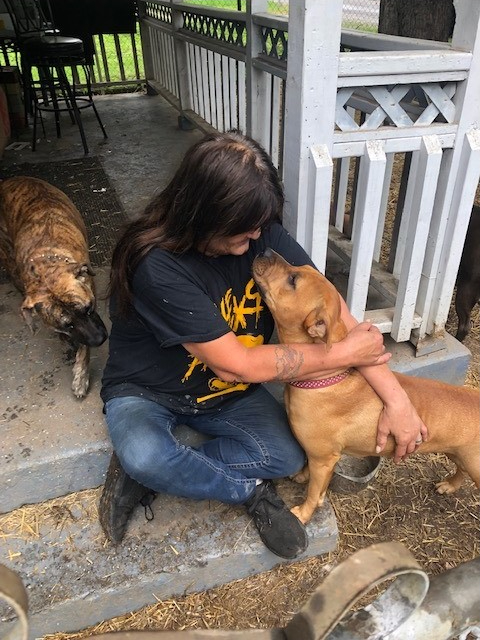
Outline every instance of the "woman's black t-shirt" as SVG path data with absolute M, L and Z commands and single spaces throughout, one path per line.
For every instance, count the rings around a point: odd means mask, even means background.
M 101 396 L 104 402 L 119 396 L 143 396 L 178 411 L 189 413 L 217 407 L 253 386 L 245 383 L 228 383 L 218 378 L 214 372 L 185 350 L 181 343 L 212 341 L 232 331 L 243 344 L 252 347 L 266 343 L 270 340 L 274 324 L 271 314 L 263 301 L 252 277 L 252 264 L 256 255 L 270 247 L 292 264 L 313 264 L 307 254 L 279 223 L 275 223 L 263 231 L 258 240 L 251 240 L 248 252 L 240 256 L 207 257 L 196 250 L 177 255 L 161 249 L 152 249 L 138 266 L 133 279 L 134 308 L 126 317 L 115 315 L 115 295 L 111 296 L 110 307 L 112 327 L 109 339 L 109 357 L 103 374 Z

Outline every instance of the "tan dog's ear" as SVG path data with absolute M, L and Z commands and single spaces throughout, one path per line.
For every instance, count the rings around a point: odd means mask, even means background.
M 304 327 L 310 337 L 320 339 L 326 344 L 327 350 L 330 349 L 332 342 L 330 335 L 330 325 L 331 319 L 327 311 L 324 307 L 317 307 L 310 312 L 304 321 Z
M 41 300 L 36 299 L 32 296 L 27 296 L 24 300 L 21 307 L 21 313 L 27 325 L 30 329 L 33 335 L 38 329 L 38 325 L 37 318 L 43 304 Z

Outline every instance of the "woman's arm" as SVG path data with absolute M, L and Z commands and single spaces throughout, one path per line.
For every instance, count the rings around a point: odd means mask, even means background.
M 249 348 L 242 344 L 232 332 L 212 341 L 200 343 L 184 343 L 184 348 L 214 371 L 220 378 L 228 382 L 239 381 L 251 383 L 259 383 L 273 381 L 286 381 L 298 379 L 312 379 L 319 376 L 324 376 L 339 370 L 353 366 L 370 366 L 384 364 L 390 359 L 391 354 L 386 353 L 381 333 L 369 323 L 363 323 L 356 326 L 344 340 L 333 345 L 328 352 L 324 344 L 269 344 Z
M 399 462 L 415 450 L 420 435 L 423 440 L 427 440 L 428 434 L 427 428 L 417 413 L 406 393 L 391 370 L 386 365 L 373 367 L 364 365 L 357 367 L 358 369 L 383 402 L 384 408 L 380 417 L 377 430 L 377 453 L 381 452 L 385 446 L 389 435 L 394 436 L 396 443 L 394 461 Z M 358 324 L 349 311 L 345 302 L 341 298 L 342 310 L 342 317 L 349 331 L 353 331 Z

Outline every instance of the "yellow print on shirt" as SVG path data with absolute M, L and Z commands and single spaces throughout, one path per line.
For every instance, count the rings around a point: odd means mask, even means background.
M 245 292 L 240 301 L 234 296 L 231 289 L 227 290 L 221 301 L 219 306 L 221 314 L 233 332 L 247 328 L 248 324 L 248 317 L 255 315 L 255 328 L 258 322 L 263 306 L 260 294 L 253 290 L 255 284 L 253 278 L 246 285 Z M 244 391 L 249 387 L 248 383 L 225 382 L 217 377 L 212 377 L 207 384 L 212 393 L 196 398 L 197 402 L 202 402 L 218 396 L 227 394 L 236 391 Z M 263 335 L 237 335 L 237 339 L 246 347 L 253 347 L 263 344 Z M 181 382 L 185 382 L 189 379 L 196 367 L 201 367 L 204 372 L 208 367 L 194 356 L 190 356 L 191 362 Z

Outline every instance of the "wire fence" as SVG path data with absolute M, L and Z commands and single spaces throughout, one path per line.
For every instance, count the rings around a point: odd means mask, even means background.
M 377 31 L 380 0 L 344 0 L 343 11 L 343 27 L 345 28 L 368 31 Z M 195 4 L 233 10 L 246 11 L 246 0 L 186 0 L 191 4 Z M 289 9 L 289 0 L 270 0 L 268 3 L 268 12 L 277 15 L 288 15 Z

